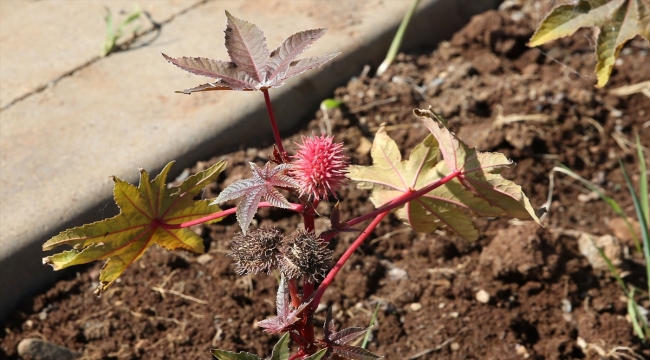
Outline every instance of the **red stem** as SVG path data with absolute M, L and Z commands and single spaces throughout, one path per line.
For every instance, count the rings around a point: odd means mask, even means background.
M 361 245 L 388 213 L 386 210 L 385 212 L 378 214 L 375 218 L 346 251 L 341 257 L 330 271 L 319 287 L 315 296 L 311 304 L 311 309 L 316 309 L 324 293 L 329 285 L 333 282 L 336 275 L 355 251 Z
M 303 218 L 305 230 L 309 232 L 315 231 L 315 217 L 316 213 L 315 210 L 319 203 L 319 202 L 318 198 L 312 202 L 311 207 L 304 207 L 303 210 Z
M 431 191 L 436 188 L 445 184 L 462 174 L 462 170 L 454 170 L 449 174 L 435 182 L 417 191 L 407 192 L 391 201 L 391 202 L 369 213 L 356 218 L 346 223 L 350 226 L 354 225 L 373 217 L 375 218 L 346 251 L 328 274 L 319 287 L 313 301 L 310 306 L 312 310 L 316 308 L 328 286 L 333 282 L 336 275 L 354 252 L 361 245 L 374 229 L 388 213 L 391 210 L 407 203 Z M 328 242 L 336 233 L 332 233 L 323 240 Z
M 303 207 L 303 220 L 306 231 L 311 232 L 315 231 L 315 208 L 318 206 L 319 200 L 317 199 L 312 202 L 310 207 Z M 300 334 L 307 344 L 313 344 L 315 341 L 314 326 L 307 320 L 311 315 L 310 313 L 305 320 L 305 322 L 299 329 Z M 303 281 L 303 293 L 302 302 L 310 298 L 314 291 L 314 284 L 310 282 L 305 278 Z M 308 354 L 310 351 L 306 348 L 302 348 L 301 351 Z
M 236 212 L 237 207 L 236 207 L 220 211 L 191 221 L 183 222 L 179 224 L 171 224 L 158 220 L 153 220 L 157 223 L 156 225 L 164 229 L 176 229 L 185 228 L 196 225 L 211 221 L 217 219 L 230 215 Z M 297 212 L 303 212 L 304 206 L 300 204 L 295 204 L 291 203 L 291 210 Z M 273 207 L 273 205 L 267 202 L 261 202 L 258 204 L 258 208 L 269 207 Z
M 288 282 L 288 286 L 293 308 L 297 308 L 301 305 L 302 301 L 299 295 L 299 293 L 297 285 L 295 279 L 290 279 Z
M 422 196 L 438 187 L 439 187 L 454 179 L 462 174 L 462 170 L 456 170 L 433 183 L 419 190 L 411 192 L 407 192 L 396 198 L 387 204 L 382 206 L 371 212 L 358 217 L 347 222 L 347 225 L 351 227 L 357 224 L 403 205 L 417 198 Z M 337 235 L 333 232 L 321 238 L 323 241 L 327 242 Z
M 262 89 L 261 91 L 263 92 L 266 106 L 268 115 L 270 120 L 275 140 L 278 150 L 282 157 L 284 157 L 285 151 L 283 147 L 278 127 L 275 118 L 270 98 L 268 91 L 268 89 Z
M 299 352 L 295 354 L 290 356 L 289 359 L 290 360 L 297 360 L 302 358 L 306 354 L 301 351 L 299 351 Z

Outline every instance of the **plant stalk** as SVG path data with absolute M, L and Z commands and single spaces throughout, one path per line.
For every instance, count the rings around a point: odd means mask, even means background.
M 376 75 L 379 76 L 383 74 L 393 62 L 401 45 L 404 34 L 407 28 L 411 18 L 415 11 L 420 1 L 421 0 L 412 0 L 408 10 L 407 10 L 401 23 L 392 42 L 385 59 L 380 65 L 377 70 Z
M 286 157 L 286 153 L 283 147 L 282 142 L 276 120 L 274 114 L 269 94 L 268 89 L 262 89 L 261 91 L 263 92 L 267 111 L 270 121 L 274 136 L 277 148 L 280 154 L 283 159 Z
M 316 309 L 324 293 L 330 284 L 333 282 L 336 275 L 355 251 L 361 245 L 388 213 L 388 211 L 384 211 L 376 216 L 375 218 L 359 236 L 349 248 L 345 252 L 330 271 L 319 287 L 313 301 L 310 306 L 312 310 Z
M 419 190 L 405 193 L 399 197 L 396 198 L 392 201 L 380 207 L 373 211 L 353 219 L 347 222 L 347 226 L 353 226 L 364 221 L 383 213 L 387 212 L 405 204 L 443 185 L 464 173 L 460 170 L 456 170 L 433 183 Z M 323 241 L 330 241 L 337 233 L 333 232 L 323 237 Z
M 191 221 L 183 222 L 179 224 L 171 224 L 157 220 L 155 220 L 157 226 L 164 229 L 177 229 L 190 227 L 228 216 L 236 212 L 237 207 L 236 207 L 220 211 Z M 290 210 L 297 212 L 302 212 L 304 207 L 300 204 L 290 203 L 291 207 Z M 273 207 L 273 205 L 267 202 L 261 202 L 258 204 L 258 208 L 269 207 Z

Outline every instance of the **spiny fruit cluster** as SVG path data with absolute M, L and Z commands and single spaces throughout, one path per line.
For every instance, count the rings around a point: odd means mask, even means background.
M 238 274 L 255 274 L 263 271 L 268 274 L 277 269 L 288 279 L 294 279 L 304 276 L 307 281 L 315 283 L 323 279 L 329 269 L 332 257 L 332 251 L 326 248 L 322 242 L 313 231 L 299 230 L 291 236 L 285 238 L 279 228 L 273 227 L 265 227 L 251 230 L 245 234 L 239 233 L 231 241 L 231 253 L 228 255 L 234 258 Z

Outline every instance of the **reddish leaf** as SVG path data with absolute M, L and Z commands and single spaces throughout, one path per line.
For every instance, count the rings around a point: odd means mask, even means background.
M 248 179 L 240 180 L 230 185 L 219 194 L 212 204 L 245 197 L 238 205 L 236 216 L 243 233 L 245 234 L 257 210 L 257 207 L 262 198 L 274 206 L 282 208 L 291 208 L 290 204 L 286 199 L 275 187 L 290 188 L 295 188 L 299 185 L 290 177 L 284 174 L 284 171 L 290 168 L 291 164 L 281 164 L 272 169 L 269 162 L 266 163 L 264 168 L 260 168 L 250 161 L 250 165 L 253 173 L 253 177 Z
M 322 341 L 327 348 L 327 354 L 336 354 L 345 358 L 355 360 L 372 360 L 381 358 L 381 357 L 363 348 L 349 345 L 346 344 L 359 337 L 369 330 L 368 328 L 353 327 L 344 329 L 340 331 L 336 332 L 331 310 L 331 307 L 328 311 L 324 325 L 324 338 Z
M 272 88 L 281 86 L 286 79 L 299 74 L 305 71 L 319 67 L 338 55 L 333 54 L 296 60 L 296 57 L 306 50 L 312 43 L 324 35 L 326 29 L 318 29 L 302 31 L 290 36 L 277 48 L 273 51 L 269 52 L 263 32 L 255 25 L 243 20 L 236 18 L 226 11 L 227 23 L 225 34 L 225 44 L 231 61 L 222 61 L 199 57 L 189 57 L 173 58 L 163 54 L 169 62 L 191 73 L 216 79 L 217 81 L 182 91 L 187 94 L 200 91 L 223 90 L 258 90 Z
M 350 327 L 337 332 L 332 333 L 329 338 L 329 340 L 337 344 L 341 345 L 346 344 L 353 341 L 359 337 L 365 334 L 368 328 L 358 327 Z
M 300 318 L 299 316 L 311 302 L 311 299 L 303 303 L 296 309 L 291 306 L 291 302 L 288 285 L 287 286 L 285 276 L 282 275 L 276 298 L 277 316 L 260 321 L 254 325 L 264 328 L 264 330 L 270 333 L 280 333 L 292 330 L 292 325 L 296 323 Z
M 355 360 L 370 360 L 378 359 L 383 358 L 363 348 L 354 346 L 346 345 L 337 345 L 332 347 L 332 351 L 333 353 L 348 359 Z

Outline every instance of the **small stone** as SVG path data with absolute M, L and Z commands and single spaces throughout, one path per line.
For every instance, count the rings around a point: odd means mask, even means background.
M 476 300 L 482 303 L 487 304 L 490 300 L 490 296 L 488 292 L 482 289 L 476 293 Z
M 580 253 L 585 256 L 594 269 L 608 269 L 607 263 L 603 260 L 597 248 L 601 248 L 606 255 L 615 267 L 621 264 L 623 259 L 622 247 L 618 239 L 611 235 L 606 235 L 598 237 L 592 234 L 582 233 L 578 239 L 578 245 Z
M 360 136 L 359 140 L 359 144 L 357 148 L 355 150 L 357 154 L 366 156 L 365 155 L 369 154 L 372 146 L 372 143 L 365 137 L 364 136 Z
M 419 303 L 411 303 L 410 305 L 410 309 L 415 312 L 416 312 L 422 309 L 422 305 Z
M 394 267 L 388 271 L 388 276 L 390 280 L 395 281 L 408 279 L 408 275 L 406 271 L 400 268 Z
M 635 247 L 634 236 L 623 219 L 619 217 L 615 218 L 610 220 L 608 226 L 611 230 L 613 235 L 621 241 L 630 247 Z M 628 219 L 632 227 L 632 228 L 638 239 L 640 239 L 640 227 L 639 222 L 631 218 Z
M 456 342 L 452 342 L 454 343 L 451 343 L 450 347 L 452 351 L 458 351 L 460 348 L 460 344 Z
M 211 261 L 212 261 L 214 257 L 211 255 L 207 253 L 201 255 L 196 258 L 196 262 L 200 264 L 201 265 L 205 265 Z
M 519 355 L 523 356 L 524 358 L 528 358 L 529 356 L 528 352 L 525 346 L 523 346 L 519 344 L 518 343 L 515 347 L 516 353 Z
M 459 313 L 457 312 L 453 312 L 449 313 L 449 316 L 452 318 L 457 318 L 459 317 Z
M 598 193 L 594 192 L 591 192 L 587 194 L 579 194 L 577 198 L 578 198 L 579 201 L 585 203 L 597 200 L 599 199 L 599 197 Z
M 79 358 L 81 355 L 69 349 L 37 338 L 29 338 L 27 339 L 23 339 L 18 345 L 17 350 L 22 359 L 27 360 L 71 360 Z

